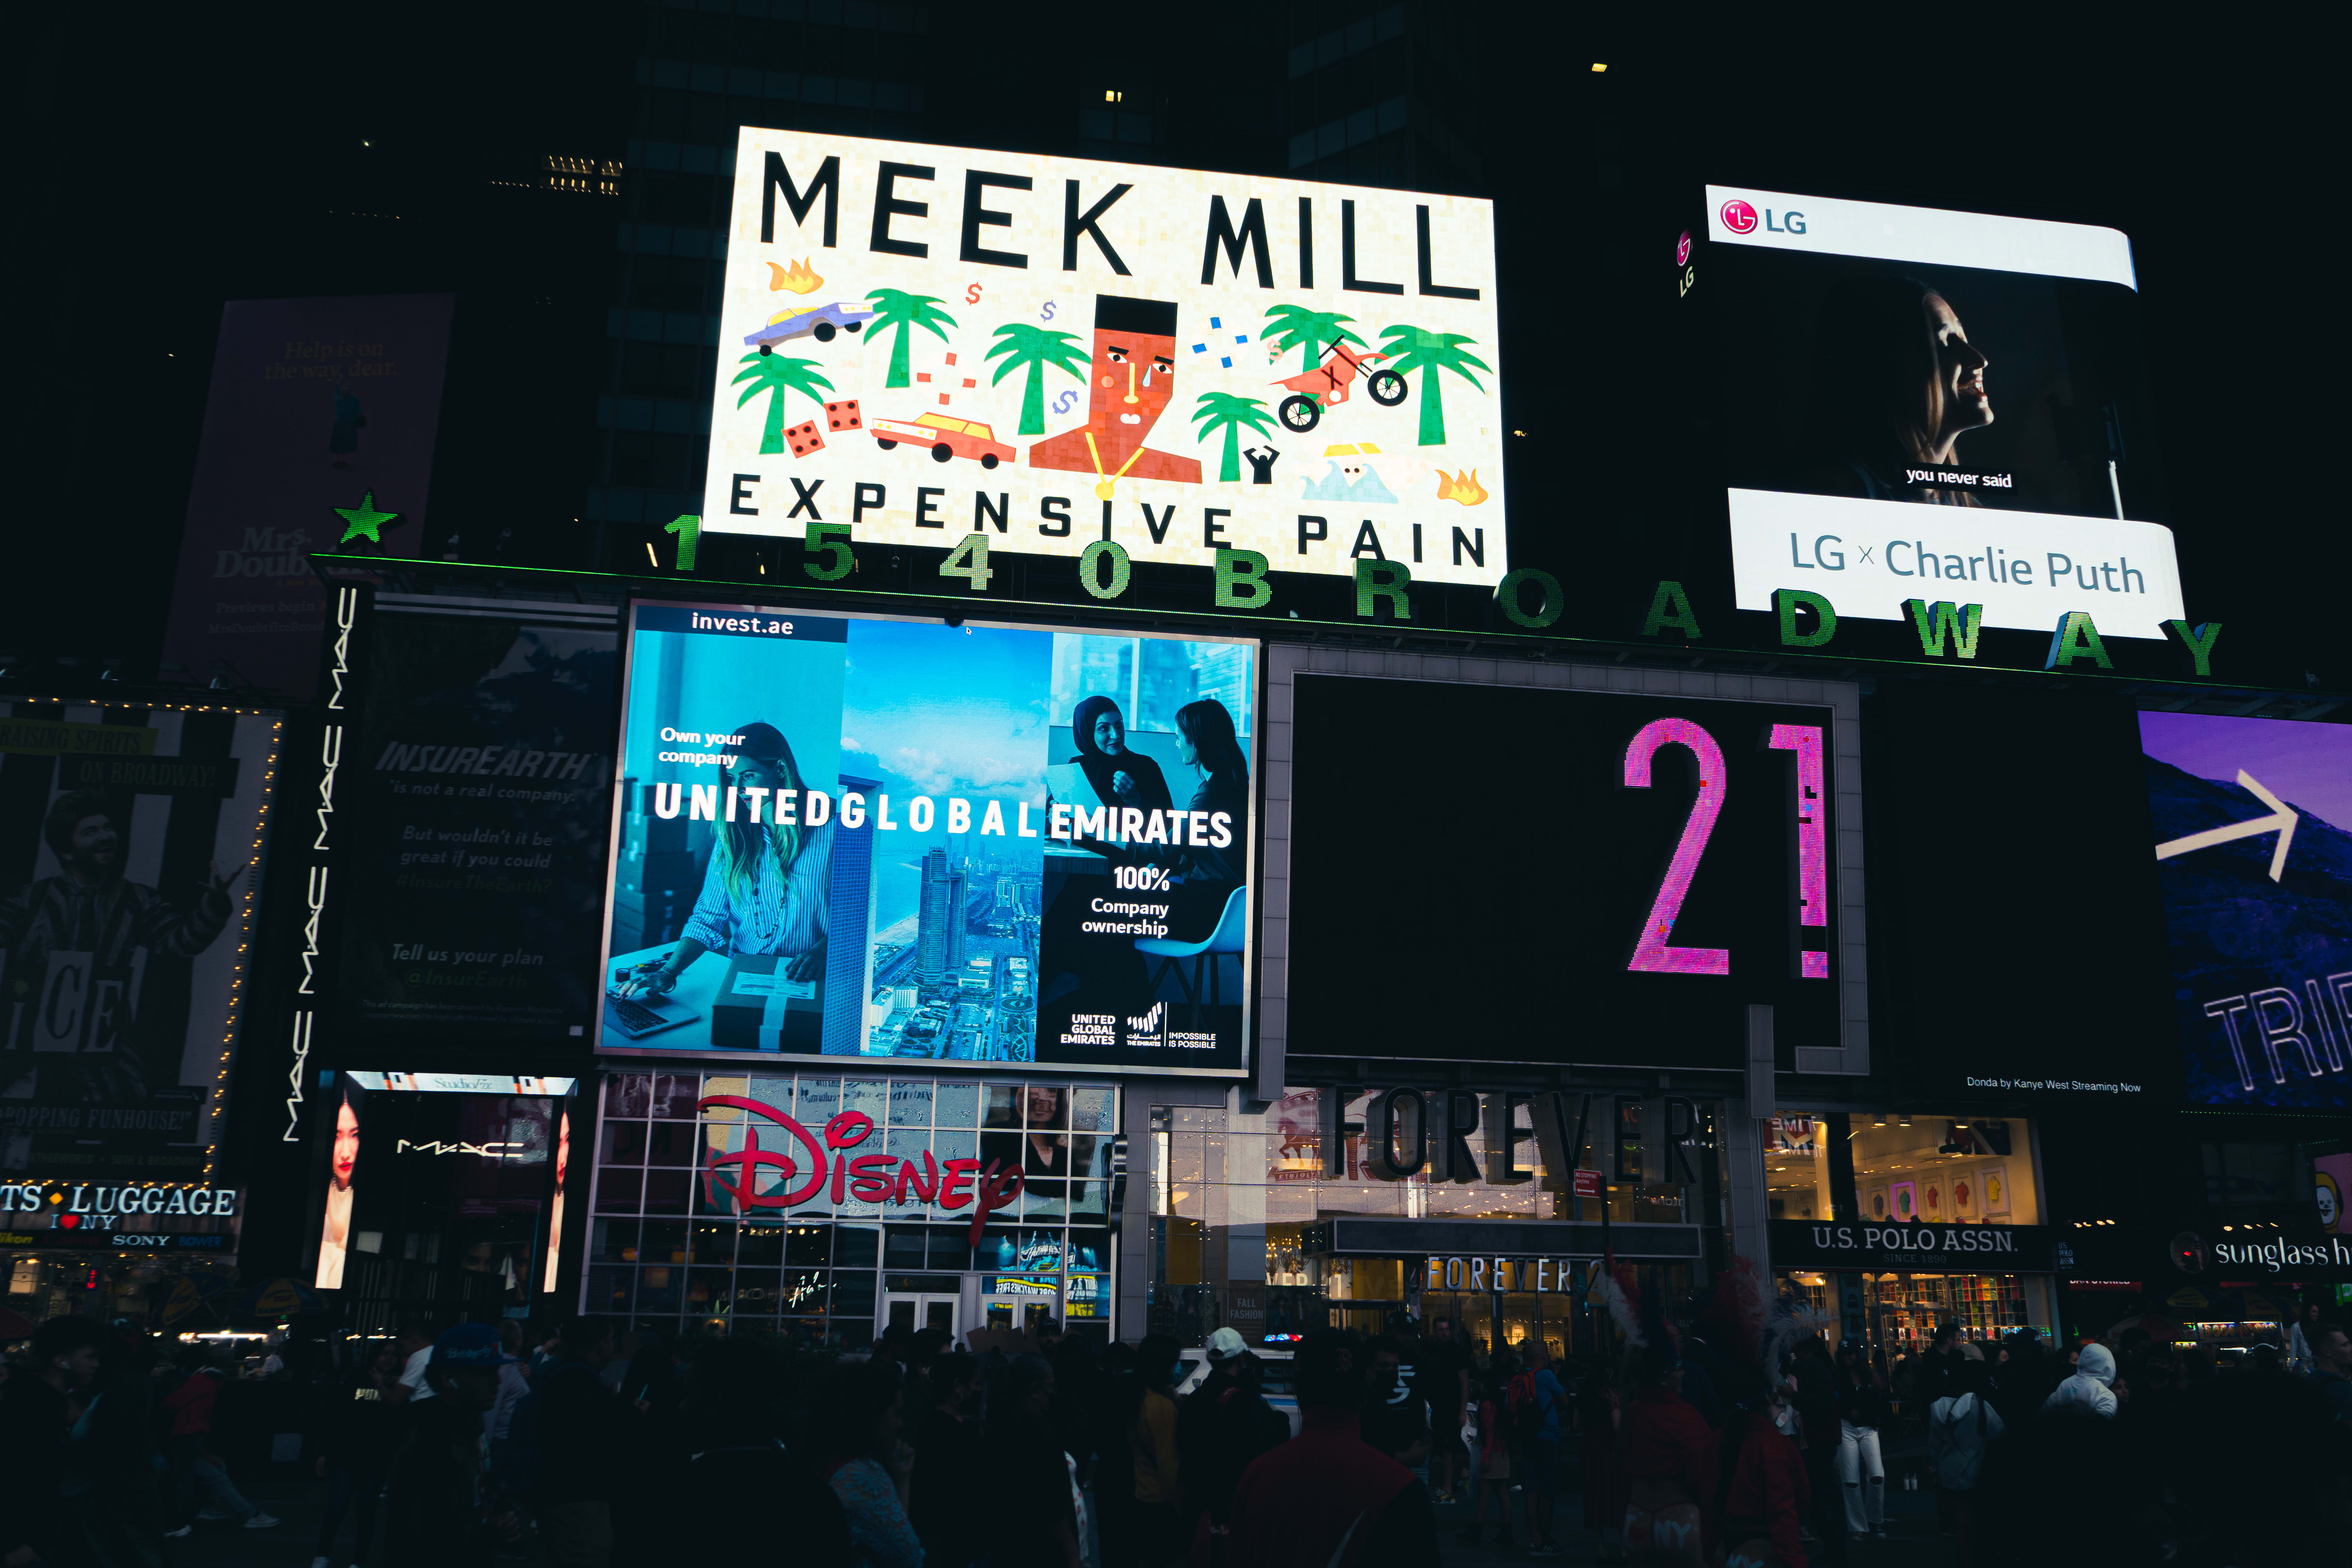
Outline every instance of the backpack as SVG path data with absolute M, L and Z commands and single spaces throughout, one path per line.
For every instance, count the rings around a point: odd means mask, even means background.
M 1514 1448 L 1524 1448 L 1538 1441 L 1545 1418 L 1545 1402 L 1538 1388 L 1532 1373 L 1523 1372 L 1514 1376 L 1507 1388 L 1503 1425 L 1507 1440 Z

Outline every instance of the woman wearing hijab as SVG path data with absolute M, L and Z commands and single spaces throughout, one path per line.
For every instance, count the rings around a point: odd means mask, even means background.
M 1097 694 L 1080 700 L 1071 722 L 1080 753 L 1068 761 L 1080 764 L 1097 797 L 1105 805 L 1134 807 L 1145 812 L 1170 810 L 1171 795 L 1159 766 L 1151 758 L 1127 749 L 1125 720 L 1115 700 Z
M 793 981 L 810 980 L 822 971 L 827 938 L 833 822 L 805 826 L 807 791 L 788 743 L 774 726 L 756 721 L 743 726 L 724 784 L 740 793 L 735 820 L 719 822 L 702 890 L 673 953 L 659 968 L 624 985 L 622 994 L 656 994 L 672 990 L 679 974 L 709 951 L 732 955 L 790 955 L 793 963 L 779 969 Z M 793 823 L 779 822 L 778 797 L 794 799 Z
M 1172 807 L 1169 787 L 1156 762 L 1127 746 L 1125 718 L 1114 699 L 1096 694 L 1081 700 L 1072 714 L 1072 727 L 1079 753 L 1067 761 L 1082 766 L 1092 792 L 1108 809 L 1102 836 L 1074 836 L 1073 843 L 1117 865 L 1169 864 L 1164 814 Z M 1051 1017 L 1040 1016 L 1041 1039 L 1072 1011 L 1140 1013 L 1150 1005 L 1151 988 L 1143 959 L 1135 950 L 1133 935 L 1087 931 L 1092 904 L 1106 885 L 1095 877 L 1070 878 L 1044 917 L 1058 972 L 1041 975 L 1043 1003 L 1055 1009 Z M 1139 845 L 1136 835 L 1118 832 L 1121 811 L 1135 811 L 1140 823 L 1160 825 L 1153 843 Z

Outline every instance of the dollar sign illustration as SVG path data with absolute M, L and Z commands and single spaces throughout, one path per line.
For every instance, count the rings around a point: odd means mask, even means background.
M 1077 399 L 1075 391 L 1066 390 L 1059 395 L 1054 405 L 1054 412 L 1058 415 L 1067 413 L 1075 405 Z
M 1042 310 L 1041 316 L 1042 321 L 1049 321 L 1054 319 L 1055 305 L 1054 301 L 1046 301 Z
M 982 290 L 982 286 L 977 281 L 969 286 L 967 292 L 967 303 L 976 303 L 981 300 Z

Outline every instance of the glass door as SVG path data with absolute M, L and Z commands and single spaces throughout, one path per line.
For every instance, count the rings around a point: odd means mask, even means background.
M 914 1292 L 889 1292 L 883 1300 L 881 1328 L 902 1327 L 909 1332 L 934 1327 L 947 1333 L 951 1345 L 958 1345 L 959 1297 L 952 1293 Z
M 1048 1326 L 1058 1326 L 1060 1320 L 1058 1289 L 1042 1289 L 1033 1286 L 1027 1289 L 1010 1290 L 983 1289 L 980 1299 L 983 1328 L 1036 1334 Z M 1013 1282 L 1001 1279 L 993 1282 L 1001 1286 Z

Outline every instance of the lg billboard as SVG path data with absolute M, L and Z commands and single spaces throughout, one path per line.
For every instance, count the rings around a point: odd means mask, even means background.
M 1906 600 L 1980 605 L 1982 626 L 2047 632 L 2068 612 L 2088 612 L 2105 635 L 2154 639 L 2184 613 L 2141 346 L 2136 277 L 2128 238 L 2116 230 L 2085 226 L 1708 186 L 1707 293 L 1716 300 L 1717 418 L 1723 440 L 1737 605 L 1770 610 L 1775 590 L 1797 588 L 1827 595 L 1841 616 L 1901 621 Z

